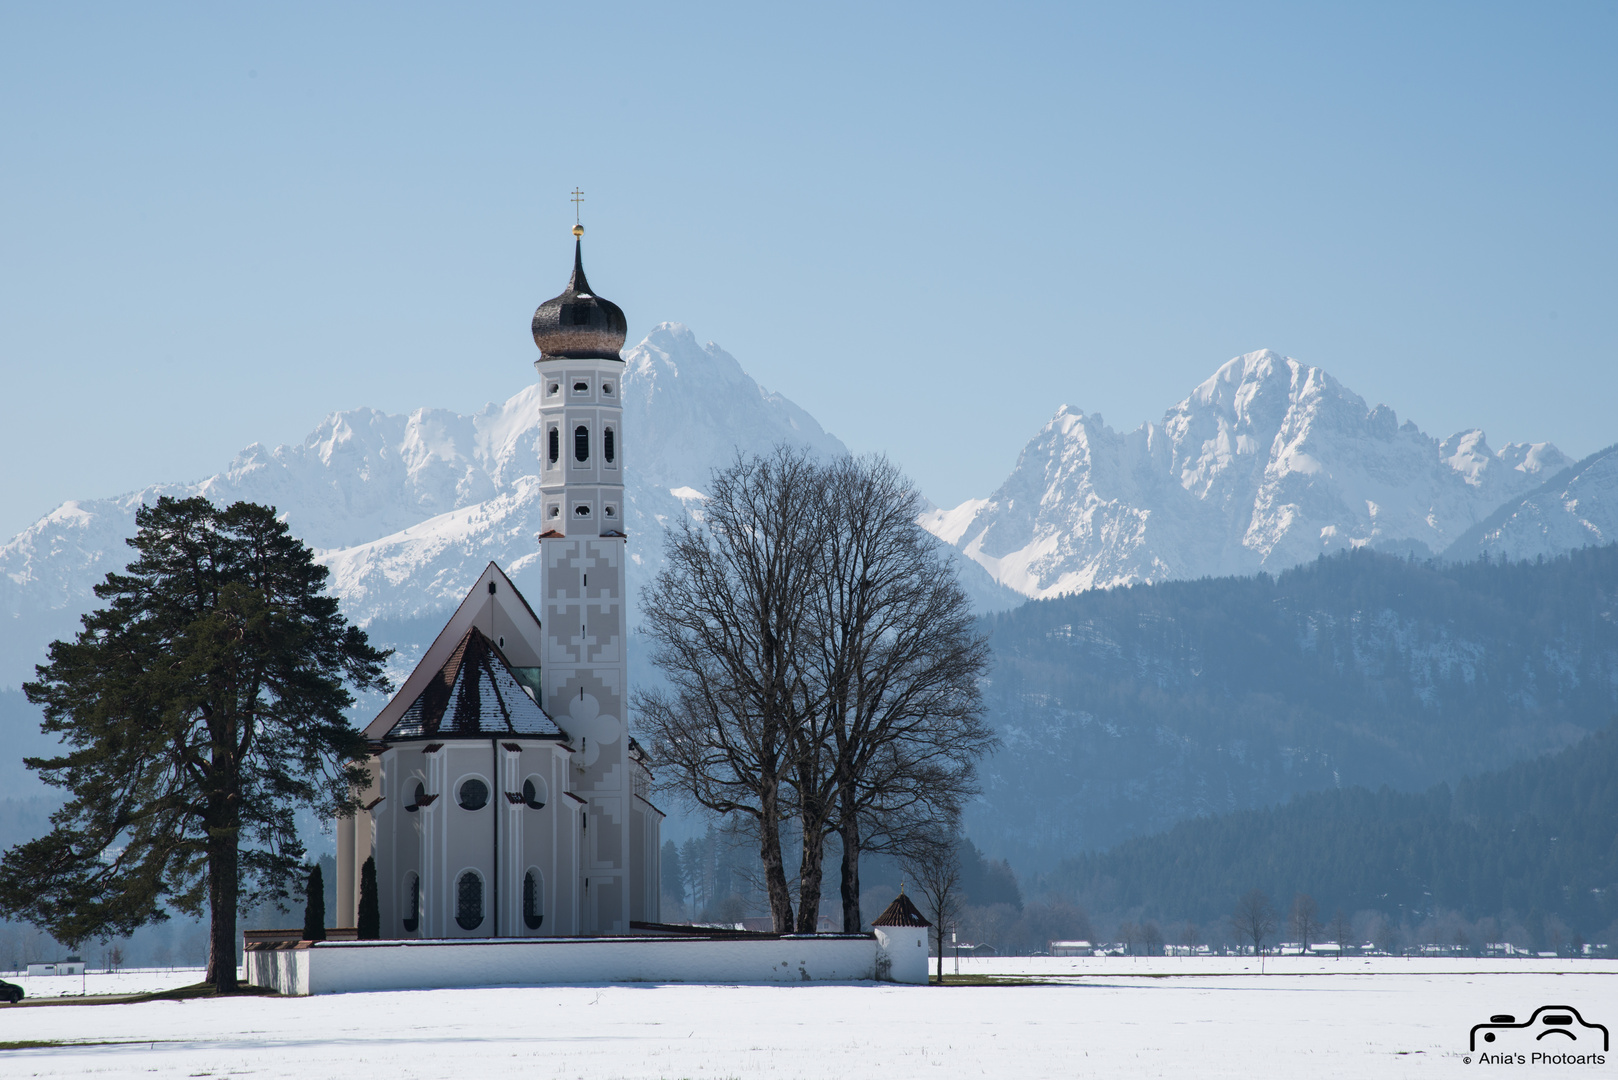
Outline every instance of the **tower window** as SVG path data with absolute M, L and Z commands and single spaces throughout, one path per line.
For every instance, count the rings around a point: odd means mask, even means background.
M 402 920 L 404 930 L 409 933 L 413 933 L 418 929 L 420 921 L 420 904 L 421 900 L 419 876 L 414 872 L 406 874 L 405 886 L 404 907 L 406 913 Z
M 461 807 L 469 811 L 481 810 L 487 804 L 489 791 L 487 786 L 481 779 L 471 778 L 463 782 L 458 793 L 458 802 Z
M 483 881 L 476 872 L 468 870 L 460 876 L 457 886 L 457 908 L 456 921 L 461 928 L 469 931 L 477 928 L 483 921 Z
M 589 432 L 587 426 L 581 425 L 576 428 L 574 435 L 574 454 L 576 462 L 583 463 L 589 461 Z
M 581 504 L 575 507 L 575 516 L 579 518 L 587 518 L 591 516 L 591 507 L 587 504 Z
M 554 396 L 558 394 L 560 389 L 560 383 L 552 383 L 548 385 L 547 396 Z
M 560 506 L 552 505 L 549 510 L 548 517 L 553 519 L 560 516 Z
M 576 381 L 573 385 L 573 392 L 578 395 L 587 394 L 589 391 L 589 384 L 585 381 Z
M 615 507 L 610 505 L 604 506 L 604 517 L 611 519 L 615 518 Z
M 603 441 L 603 452 L 605 461 L 611 463 L 615 461 L 615 434 L 612 428 L 609 427 L 604 430 Z
M 548 433 L 548 461 L 553 465 L 559 460 L 560 448 L 559 430 L 553 426 Z
M 614 392 L 612 382 L 604 382 L 602 385 L 602 391 L 605 396 L 612 396 Z

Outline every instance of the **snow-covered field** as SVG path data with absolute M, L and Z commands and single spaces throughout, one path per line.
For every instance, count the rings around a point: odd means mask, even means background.
M 1451 1075 L 1467 1066 L 1469 1028 L 1501 1012 L 1527 1017 L 1539 1005 L 1571 1005 L 1590 1021 L 1618 1028 L 1618 964 L 1571 961 L 1270 960 L 1262 977 L 1241 959 L 1050 959 L 962 960 L 961 974 L 1018 974 L 1057 980 L 1057 985 L 933 987 L 852 984 L 781 986 L 617 985 L 360 994 L 330 997 L 0 1009 L 0 1037 L 102 1044 L 0 1052 L 0 1076 L 218 1076 L 386 1078 L 510 1075 L 548 1077 L 904 1077 L 977 1076 L 1391 1077 Z M 1537 1074 L 1572 1072 L 1579 1066 L 1538 1066 Z M 1597 1074 L 1618 1070 L 1611 1052 Z

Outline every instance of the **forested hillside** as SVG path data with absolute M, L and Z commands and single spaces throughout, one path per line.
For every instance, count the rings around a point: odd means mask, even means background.
M 1297 892 L 1312 895 L 1323 913 L 1375 911 L 1411 926 L 1449 911 L 1466 920 L 1490 919 L 1503 928 L 1517 922 L 1549 946 L 1557 925 L 1588 938 L 1607 934 L 1618 916 L 1618 727 L 1610 727 L 1556 754 L 1419 794 L 1357 788 L 1304 795 L 1282 806 L 1184 822 L 1160 835 L 1132 840 L 1106 852 L 1066 860 L 1042 884 L 1047 891 L 1081 904 L 1093 914 L 1200 923 L 1217 922 L 1230 914 L 1239 896 L 1255 887 L 1265 890 L 1283 912 Z
M 1450 567 L 1358 550 L 1279 574 L 1133 586 L 1035 602 L 985 620 L 996 659 L 985 701 L 1006 745 L 984 768 L 984 796 L 969 815 L 969 833 L 986 851 L 1027 873 L 1050 869 L 1062 858 L 1168 828 L 1183 819 L 1281 803 L 1298 793 L 1358 785 L 1415 791 L 1563 748 L 1603 725 L 1618 711 L 1618 547 L 1608 546 L 1532 563 L 1476 562 Z

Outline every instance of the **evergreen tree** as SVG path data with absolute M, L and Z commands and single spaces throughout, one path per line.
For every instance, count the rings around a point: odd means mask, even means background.
M 672 839 L 664 841 L 661 852 L 661 891 L 664 898 L 672 900 L 683 906 L 685 902 L 685 889 L 679 848 Z
M 364 940 L 373 940 L 380 937 L 380 919 L 376 868 L 374 856 L 368 856 L 361 869 L 357 917 L 357 938 Z
M 367 781 L 365 740 L 344 718 L 352 699 L 344 684 L 384 690 L 383 654 L 340 615 L 336 599 L 322 593 L 327 573 L 268 507 L 241 502 L 221 510 L 204 499 L 163 499 L 137 512 L 136 557 L 124 573 L 111 573 L 94 591 L 107 606 L 84 616 L 84 629 L 71 641 L 56 641 L 26 694 L 44 709 L 43 731 L 63 738 L 62 756 L 26 761 L 45 781 L 70 792 L 48 835 L 8 850 L 0 864 L 0 915 L 24 917 L 66 943 L 121 935 L 168 917 L 166 905 L 211 919 L 208 980 L 223 992 L 236 988 L 237 911 L 266 899 L 284 903 L 305 856 L 294 814 L 300 805 L 324 813 L 353 812 L 355 787 Z
M 321 941 L 326 939 L 326 919 L 323 876 L 320 864 L 316 861 L 311 868 L 306 888 L 306 902 L 304 918 L 303 941 Z

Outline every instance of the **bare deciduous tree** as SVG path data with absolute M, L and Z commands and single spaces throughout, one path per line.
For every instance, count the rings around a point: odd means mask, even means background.
M 988 661 L 966 598 L 936 542 L 915 521 L 923 503 L 913 486 L 884 458 L 844 459 L 824 465 L 784 446 L 766 458 L 741 458 L 716 476 L 699 525 L 687 524 L 669 535 L 666 568 L 644 595 L 645 624 L 673 690 L 637 693 L 634 703 L 668 787 L 715 813 L 745 815 L 758 836 L 773 921 L 778 931 L 813 932 L 817 927 L 827 839 L 841 839 L 843 924 L 849 931 L 860 926 L 858 859 L 864 850 L 903 852 L 912 836 L 954 831 L 964 801 L 975 791 L 974 763 L 996 740 L 982 716 L 978 681 Z M 788 821 L 801 843 L 795 920 L 780 831 Z
M 821 469 L 803 452 L 781 448 L 769 457 L 741 458 L 714 477 L 700 525 L 687 522 L 669 532 L 666 567 L 642 596 L 646 631 L 655 644 L 653 659 L 672 687 L 636 693 L 634 702 L 641 724 L 654 742 L 657 762 L 670 787 L 713 813 L 754 818 L 774 929 L 789 933 L 794 927 L 780 835 L 794 736 L 808 705 L 800 656 L 819 531 Z
M 1261 889 L 1253 888 L 1239 899 L 1230 919 L 1233 934 L 1240 941 L 1252 943 L 1255 956 L 1262 955 L 1263 944 L 1277 928 L 1278 918 L 1270 899 Z
M 1301 944 L 1302 952 L 1308 953 L 1312 943 L 1317 942 L 1324 929 L 1318 919 L 1318 905 L 1312 896 L 1299 892 L 1295 896 L 1291 911 L 1290 924 L 1292 934 Z
M 1330 939 L 1338 945 L 1338 957 L 1342 957 L 1350 947 L 1353 937 L 1352 925 L 1348 916 L 1339 908 L 1335 913 L 1327 930 Z
M 914 885 L 923 915 L 932 923 L 937 961 L 937 984 L 943 983 L 943 963 L 946 926 L 955 925 L 963 903 L 960 891 L 961 868 L 958 853 L 958 840 L 953 834 L 935 833 L 913 834 L 908 839 L 901 866 L 906 876 Z
M 804 895 L 809 895 L 809 800 L 832 794 L 829 820 L 841 838 L 843 927 L 849 931 L 860 926 L 859 857 L 866 850 L 900 851 L 912 834 L 954 830 L 965 800 L 975 792 L 974 762 L 996 744 L 995 734 L 983 720 L 978 680 L 988 665 L 987 643 L 976 634 L 969 602 L 935 540 L 916 523 L 924 502 L 912 484 L 887 459 L 865 458 L 839 460 L 827 469 L 821 570 L 813 603 L 813 681 L 818 687 L 829 754 L 800 758 L 804 763 L 828 762 L 816 785 L 803 787 L 805 839 Z M 816 850 L 814 896 L 820 890 Z

